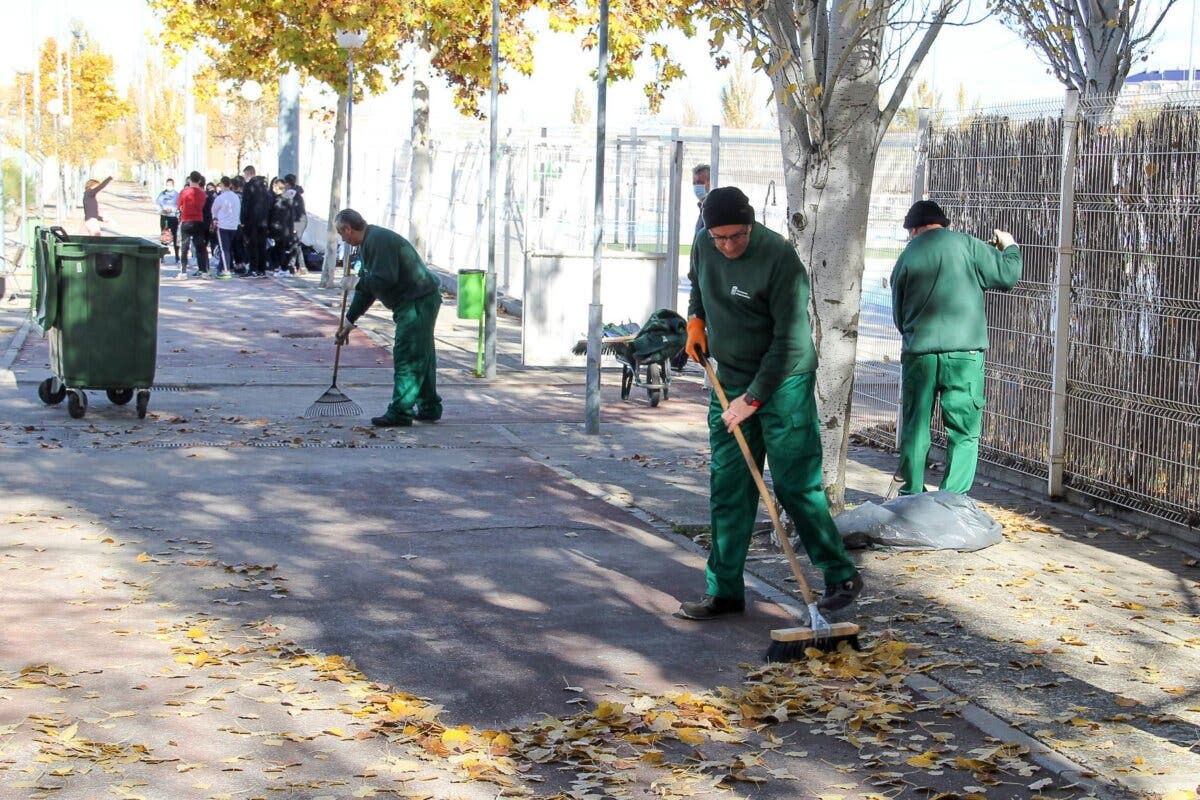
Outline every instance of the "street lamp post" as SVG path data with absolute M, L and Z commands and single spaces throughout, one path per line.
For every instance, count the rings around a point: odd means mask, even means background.
M 27 228 L 28 206 L 27 190 L 28 176 L 28 163 L 27 118 L 25 98 L 31 76 L 29 72 L 18 72 L 23 86 L 20 95 L 21 117 L 20 162 L 20 203 L 21 207 L 20 222 L 20 237 L 23 242 Z
M 63 170 L 60 149 L 60 118 L 63 113 L 63 105 L 60 97 L 55 97 L 45 103 L 47 112 L 54 118 L 54 142 L 56 167 L 58 174 L 58 196 L 56 206 L 56 222 L 60 226 L 64 223 Z
M 346 156 L 344 172 L 345 198 L 344 208 L 351 207 L 352 138 L 352 120 L 354 72 L 353 61 L 354 51 L 364 45 L 367 35 L 365 31 L 337 30 L 336 35 L 337 45 L 347 51 L 347 64 L 346 133 Z M 343 262 L 346 266 L 346 274 L 349 274 L 352 252 L 352 248 L 344 243 Z
M 346 50 L 348 55 L 347 61 L 348 65 L 347 100 L 345 187 L 345 195 L 346 207 L 350 207 L 351 189 L 352 151 L 352 119 L 354 70 L 353 63 L 354 51 L 360 48 L 365 44 L 367 35 L 365 31 L 338 30 L 335 35 L 338 46 Z

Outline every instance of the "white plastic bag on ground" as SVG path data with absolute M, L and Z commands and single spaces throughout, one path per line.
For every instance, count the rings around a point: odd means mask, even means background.
M 998 543 L 1002 537 L 1002 528 L 968 496 L 939 491 L 900 497 L 882 504 L 867 502 L 836 517 L 835 522 L 847 547 L 853 549 L 870 547 L 889 550 L 940 550 L 949 549 L 966 552 L 973 551 Z

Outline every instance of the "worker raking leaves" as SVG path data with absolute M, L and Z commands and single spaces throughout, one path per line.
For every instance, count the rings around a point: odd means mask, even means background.
M 711 547 L 706 566 L 707 589 L 701 601 L 683 602 L 676 616 L 700 621 L 745 610 L 743 569 L 757 514 L 759 498 L 753 474 L 733 433 L 739 425 L 759 472 L 768 458 L 776 495 L 792 519 L 812 563 L 823 573 L 826 589 L 816 605 L 823 613 L 843 608 L 855 599 L 864 585 L 834 525 L 822 484 L 822 454 L 814 393 L 814 374 L 817 364 L 808 310 L 810 292 L 808 275 L 793 246 L 783 237 L 757 222 L 746 195 L 736 187 L 722 187 L 710 191 L 701 207 L 705 226 L 697 235 L 691 253 L 687 353 L 702 365 L 710 353 L 718 363 L 717 375 L 730 403 L 724 412 L 716 392 L 711 396 L 708 417 L 711 451 L 710 482 Z
M 1011 289 L 1022 275 L 1022 254 L 1009 233 L 995 229 L 992 243 L 947 228 L 951 223 L 937 203 L 925 199 L 912 205 L 903 222 L 911 239 L 897 261 L 891 277 L 894 322 L 902 337 L 902 414 L 899 446 L 900 464 L 896 478 L 901 496 L 923 492 L 926 460 L 930 444 L 929 426 L 935 399 L 939 399 L 947 439 L 946 470 L 939 489 L 962 494 L 969 492 L 974 482 L 984 404 L 984 355 L 988 345 L 984 297 L 985 289 Z
M 441 418 L 443 410 L 441 399 L 436 390 L 436 359 L 434 328 L 441 303 L 440 284 L 408 241 L 391 230 L 375 225 L 368 225 L 360 214 L 352 209 L 343 209 L 335 218 L 336 233 L 348 244 L 359 248 L 362 268 L 357 280 L 350 274 L 354 293 L 345 321 L 336 334 L 338 341 L 345 344 L 356 322 L 377 299 L 392 312 L 395 328 L 393 351 L 394 383 L 392 399 L 385 413 L 370 420 L 377 427 L 411 426 L 414 420 L 435 421 Z

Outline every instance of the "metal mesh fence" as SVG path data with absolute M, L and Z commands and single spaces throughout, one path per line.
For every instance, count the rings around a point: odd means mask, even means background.
M 985 379 L 986 406 L 980 444 L 981 457 L 1038 476 L 1045 476 L 1048 454 L 1052 353 L 1050 325 L 1056 256 L 1062 134 L 1061 105 L 1040 104 L 998 109 L 960 118 L 950 117 L 931 127 L 928 161 L 928 197 L 942 205 L 955 228 L 983 239 L 991 238 L 994 228 L 1010 231 L 1021 246 L 1024 263 L 1023 278 L 1010 293 L 989 292 L 986 299 L 989 345 Z M 935 413 L 934 438 L 941 445 L 945 440 L 939 413 Z
M 1068 346 L 1065 484 L 1120 505 L 1193 526 L 1200 524 L 1200 220 L 1200 107 L 1195 96 L 1171 95 L 1133 100 L 1098 98 L 1083 104 L 1077 141 L 1078 157 L 1072 178 L 1075 194 Z M 935 125 L 930 135 L 927 196 L 943 205 L 957 228 L 986 239 L 994 228 L 1010 230 L 1021 245 L 1025 262 L 1023 279 L 1011 293 L 989 293 L 988 403 L 981 440 L 981 457 L 1038 476 L 1046 476 L 1051 409 L 1053 290 L 1056 277 L 1063 128 L 1061 104 L 991 111 Z
M 1072 306 L 1067 408 L 1067 483 L 1090 493 L 1194 526 L 1200 526 L 1200 102 L 1196 95 L 1171 95 L 1118 104 L 1115 110 L 1105 98 L 1083 103 L 1080 125 L 1080 149 L 1076 171 L 1075 252 L 1072 274 Z

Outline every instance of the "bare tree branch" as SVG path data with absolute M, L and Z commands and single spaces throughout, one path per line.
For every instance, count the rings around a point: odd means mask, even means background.
M 896 113 L 908 92 L 911 83 L 933 44 L 946 18 L 951 12 L 956 4 L 955 0 L 948 0 L 941 7 L 925 31 L 919 46 L 910 59 L 888 102 L 883 109 L 876 146 L 879 146 L 891 120 Z
M 1177 0 L 999 0 L 997 10 L 1002 20 L 1032 46 L 1060 82 L 1085 94 L 1116 93 L 1131 70 L 1136 59 L 1146 53 L 1153 37 Z M 1145 25 L 1145 14 L 1152 14 L 1153 22 Z M 1158 9 L 1151 12 L 1150 5 L 1158 2 Z

